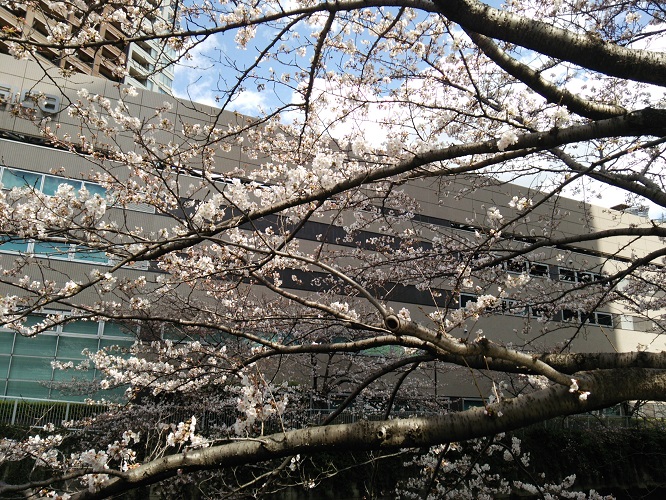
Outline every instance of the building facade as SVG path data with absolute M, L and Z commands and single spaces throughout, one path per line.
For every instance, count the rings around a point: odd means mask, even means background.
M 90 47 L 80 48 L 68 55 L 62 49 L 45 47 L 38 51 L 38 57 L 43 61 L 63 69 L 100 77 L 119 83 L 126 83 L 136 87 L 162 93 L 170 94 L 174 76 L 172 63 L 176 56 L 175 52 L 168 44 L 154 40 L 126 44 L 123 41 L 128 34 L 119 17 L 118 21 L 98 23 L 97 28 L 100 39 L 108 43 L 100 47 Z M 45 44 L 49 43 L 55 31 L 67 25 L 70 31 L 75 32 L 81 25 L 81 13 L 77 14 L 68 9 L 64 3 L 54 2 L 41 2 L 38 8 L 20 3 L 11 3 L 0 5 L 0 29 L 11 36 Z M 167 27 L 175 26 L 175 0 L 155 0 L 155 7 L 142 21 L 146 26 L 161 22 Z M 0 40 L 0 53 L 10 54 L 13 48 L 7 43 Z M 111 11 L 112 7 L 106 6 L 107 11 Z
M 27 185 L 46 195 L 52 195 L 61 183 L 104 196 L 104 188 L 90 178 L 91 163 L 85 157 L 54 147 L 42 139 L 34 123 L 17 116 L 16 109 L 21 106 L 31 109 L 37 117 L 46 117 L 64 133 L 76 130 L 77 122 L 67 114 L 65 102 L 76 99 L 76 93 L 82 88 L 110 99 L 118 98 L 118 90 L 111 80 L 76 74 L 65 80 L 54 71 L 52 78 L 59 83 L 57 87 L 43 78 L 43 69 L 29 61 L 15 61 L 8 56 L 0 55 L 0 67 L 7 68 L 0 76 L 0 87 L 4 93 L 0 111 L 0 178 L 3 190 Z M 74 374 L 54 369 L 54 362 L 77 364 L 84 359 L 83 350 L 94 351 L 111 345 L 130 346 L 138 333 L 125 325 L 109 322 L 74 321 L 33 338 L 23 337 L 0 324 L 0 398 L 77 401 L 90 397 L 106 397 L 96 384 L 99 376 L 94 367 Z M 606 274 L 625 267 L 636 254 L 645 254 L 660 242 L 644 239 L 634 243 L 625 238 L 614 238 L 601 243 L 580 243 L 572 246 L 542 249 L 537 258 L 516 259 L 506 263 L 503 272 L 566 287 L 598 281 Z M 657 351 L 666 349 L 666 340 L 659 336 L 649 318 L 634 315 L 613 304 L 584 314 L 573 308 L 561 310 L 547 321 L 555 325 L 548 342 L 570 339 L 574 330 L 583 331 L 571 341 L 570 349 L 582 352 L 632 351 L 642 346 Z M 520 194 L 524 187 L 502 184 L 471 192 L 469 197 L 442 199 L 427 181 L 417 181 L 405 186 L 405 191 L 419 202 L 420 212 L 413 215 L 412 221 L 420 225 L 425 240 L 432 234 L 446 232 L 462 241 L 473 236 L 481 228 L 472 221 L 500 198 L 507 199 Z M 10 270 L 18 260 L 29 257 L 25 272 L 46 272 L 49 278 L 58 281 L 114 266 L 114 260 L 104 253 L 65 241 L 44 243 L 0 233 L 0 266 Z M 392 283 L 376 293 L 397 311 L 404 307 L 423 315 L 443 306 L 461 308 L 478 299 L 473 287 L 461 291 L 424 289 L 412 283 Z M 469 324 L 470 329 L 492 329 L 500 340 L 509 343 L 523 343 L 532 330 L 525 325 L 542 325 L 543 305 L 532 305 L 506 299 L 490 316 Z M 560 200 L 560 209 L 568 211 L 559 229 L 563 236 L 578 234 L 583 223 L 598 229 L 647 222 L 637 216 L 569 200 Z M 164 118 L 176 123 L 202 123 L 217 115 L 219 110 L 142 90 L 130 101 L 138 117 L 149 117 L 167 101 Z M 348 248 L 383 236 L 380 227 L 367 227 L 350 240 L 343 226 L 325 221 L 310 221 L 297 233 L 304 246 L 322 241 L 323 234 L 332 247 Z M 137 205 L 128 209 L 109 208 L 116 217 L 156 232 L 162 227 L 164 218 L 150 206 Z M 296 269 L 285 270 L 283 282 L 294 290 L 313 291 L 324 277 Z M 244 155 L 240 147 L 234 147 L 217 158 L 219 170 L 231 172 L 244 169 L 256 161 Z M 453 380 L 442 382 L 435 373 L 434 392 L 449 397 L 471 397 L 468 387 Z M 160 271 L 152 262 L 126 266 L 119 273 L 129 276 L 156 275 Z M 68 313 L 46 309 L 29 315 L 28 325 L 38 323 L 48 313 Z M 530 229 L 517 229 L 515 241 L 530 242 Z M 16 293 L 8 279 L 0 288 L 0 295 Z M 222 118 L 230 122 L 243 118 L 226 112 Z M 39 100 L 30 99 L 30 92 L 40 92 Z M 128 137 L 127 152 L 134 146 Z M 543 347 L 535 337 L 534 347 Z

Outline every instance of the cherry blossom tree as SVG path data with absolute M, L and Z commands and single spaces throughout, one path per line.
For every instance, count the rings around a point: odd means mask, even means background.
M 112 349 L 89 353 L 90 362 L 105 374 L 101 387 L 127 387 L 128 403 L 99 418 L 97 439 L 64 454 L 62 432 L 2 442 L 3 460 L 33 458 L 47 479 L 0 487 L 0 494 L 29 490 L 60 498 L 105 498 L 143 486 L 215 470 L 269 463 L 268 471 L 230 489 L 230 494 L 265 485 L 296 470 L 297 457 L 342 450 L 393 450 L 435 446 L 505 432 L 556 417 L 605 408 L 627 401 L 666 399 L 666 358 L 663 352 L 663 224 L 615 211 L 616 224 L 599 227 L 593 207 L 566 199 L 619 193 L 625 205 L 647 205 L 654 213 L 665 208 L 664 169 L 666 61 L 664 4 L 650 1 L 510 1 L 500 6 L 473 0 L 194 2 L 180 5 L 177 20 L 155 22 L 153 4 L 137 0 L 106 3 L 1 1 L 8 10 L 46 10 L 55 21 L 44 39 L 19 29 L 4 29 L 0 41 L 16 58 L 34 58 L 46 68 L 40 52 L 58 52 L 64 79 L 72 71 L 66 60 L 81 50 L 103 50 L 100 23 L 114 23 L 127 35 L 117 45 L 157 39 L 177 50 L 181 67 L 220 75 L 209 90 L 219 108 L 199 124 L 169 118 L 169 102 L 148 117 L 132 116 L 134 88 L 120 86 L 114 99 L 84 90 L 62 96 L 70 117 L 81 122 L 74 134 L 22 108 L 16 114 L 33 121 L 48 144 L 86 159 L 92 165 L 86 180 L 104 187 L 105 195 L 63 184 L 51 196 L 27 186 L 0 191 L 0 230 L 5 240 L 66 241 L 106 255 L 110 263 L 70 277 L 52 263 L 26 254 L 3 263 L 0 310 L 3 325 L 30 337 L 70 321 L 114 321 L 138 327 L 137 342 L 128 353 Z M 604 310 L 639 318 L 650 326 L 628 350 L 611 340 L 597 353 L 584 350 L 593 318 L 604 331 Z M 484 406 L 457 412 L 446 411 L 436 390 L 442 379 L 474 389 Z M 196 431 L 203 398 L 218 410 L 233 408 L 235 421 L 207 434 Z M 290 418 L 318 398 L 342 403 L 321 425 L 305 426 Z M 426 195 L 431 205 L 451 208 L 469 199 L 487 199 L 462 219 L 423 215 Z M 336 415 L 355 401 L 382 418 L 334 425 Z M 431 412 L 425 416 L 394 416 L 395 402 L 402 399 Z M 180 421 L 165 421 L 159 412 L 171 403 L 192 412 Z M 573 279 L 555 279 L 537 266 L 543 262 L 564 267 Z M 262 105 L 252 117 L 229 112 L 249 98 Z M 26 317 L 45 308 L 70 311 L 28 325 Z M 160 222 L 140 222 L 128 209 L 149 206 Z M 230 151 L 239 151 L 248 166 L 230 169 L 224 159 Z M 582 219 L 570 230 L 573 206 L 579 206 Z M 227 54 L 209 48 L 233 43 Z M 569 268 L 573 254 L 586 256 Z M 510 323 L 496 320 L 511 313 Z

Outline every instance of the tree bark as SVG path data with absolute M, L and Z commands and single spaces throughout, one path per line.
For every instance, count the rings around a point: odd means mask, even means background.
M 663 86 L 666 85 L 666 54 L 643 50 L 625 48 L 612 43 L 605 42 L 593 33 L 578 34 L 561 29 L 544 22 L 530 19 L 496 9 L 476 0 L 434 0 L 437 9 L 449 19 L 459 24 L 464 28 L 536 51 L 545 55 L 566 61 L 611 76 Z
M 637 368 L 601 370 L 582 373 L 576 376 L 581 391 L 590 391 L 588 399 L 580 398 L 580 392 L 571 393 L 566 387 L 554 386 L 528 395 L 524 395 L 481 408 L 431 417 L 420 417 L 382 421 L 362 421 L 355 423 L 300 429 L 254 439 L 240 440 L 208 448 L 170 455 L 143 465 L 127 472 L 126 478 L 113 478 L 97 492 L 84 491 L 72 496 L 74 500 L 107 498 L 137 487 L 151 484 L 178 474 L 255 463 L 299 453 L 334 452 L 353 450 L 387 450 L 428 446 L 480 437 L 513 430 L 556 417 L 574 414 L 610 406 L 629 399 L 666 400 L 666 371 Z

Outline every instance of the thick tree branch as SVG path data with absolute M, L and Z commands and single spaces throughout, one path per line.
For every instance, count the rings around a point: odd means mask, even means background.
M 559 416 L 570 415 L 613 405 L 629 399 L 666 400 L 666 372 L 660 370 L 638 369 L 616 370 L 601 370 L 578 374 L 580 390 L 591 392 L 586 400 L 562 387 L 551 387 L 528 395 L 524 395 L 482 408 L 432 417 L 409 418 L 375 422 L 363 421 L 352 424 L 333 425 L 290 431 L 250 440 L 241 440 L 218 446 L 171 455 L 142 465 L 129 471 L 126 479 L 111 479 L 97 492 L 84 491 L 74 495 L 72 500 L 89 500 L 106 498 L 183 473 L 255 463 L 300 453 L 372 450 L 386 450 L 427 446 L 491 435 L 512 430 Z
M 666 86 L 666 54 L 644 50 L 630 49 L 606 42 L 591 34 L 578 34 L 558 28 L 545 22 L 530 19 L 493 8 L 477 0 L 432 0 L 438 10 L 448 18 L 459 24 L 465 29 L 531 49 L 551 57 L 571 62 L 582 67 L 594 70 L 610 76 L 649 83 L 661 86 Z
M 557 371 L 551 366 L 530 355 L 506 348 L 493 343 L 484 337 L 471 343 L 463 342 L 453 338 L 443 331 L 435 332 L 413 321 L 406 321 L 393 314 L 385 318 L 385 324 L 387 328 L 398 336 L 403 335 L 412 336 L 433 344 L 439 348 L 452 354 L 461 356 L 465 358 L 469 356 L 479 356 L 505 360 L 527 368 L 546 377 L 554 382 L 567 386 L 571 385 L 570 378 Z
M 508 73 L 542 96 L 549 102 L 565 106 L 573 113 L 592 119 L 602 119 L 625 114 L 627 110 L 619 106 L 593 102 L 582 98 L 561 87 L 553 84 L 541 77 L 540 73 L 511 57 L 497 46 L 489 37 L 467 30 L 465 31 L 472 40 L 484 53 L 488 57 Z

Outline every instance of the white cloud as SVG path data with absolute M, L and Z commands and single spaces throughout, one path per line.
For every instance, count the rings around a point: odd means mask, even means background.
M 245 90 L 236 96 L 232 101 L 231 108 L 241 113 L 252 116 L 259 115 L 266 106 L 268 100 L 265 92 L 258 92 Z
M 222 36 L 217 34 L 210 36 L 205 40 L 187 51 L 189 58 L 177 64 L 174 70 L 174 83 L 173 90 L 176 97 L 212 106 L 219 107 L 216 97 L 217 95 L 219 69 L 215 62 L 221 52 L 225 51 L 225 44 Z

